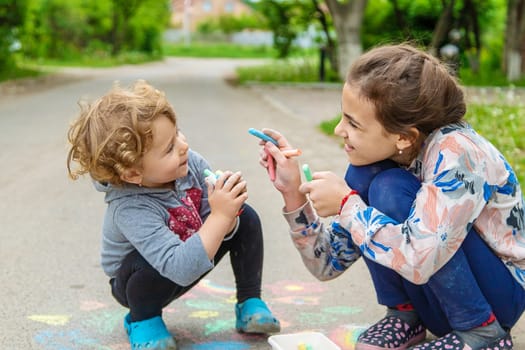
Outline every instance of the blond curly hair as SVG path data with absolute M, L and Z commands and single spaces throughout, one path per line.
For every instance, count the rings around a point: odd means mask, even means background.
M 88 173 L 94 180 L 119 186 L 123 183 L 121 176 L 125 170 L 135 167 L 140 167 L 143 156 L 152 142 L 152 122 L 160 116 L 166 116 L 176 125 L 176 117 L 173 108 L 167 100 L 164 93 L 158 90 L 143 80 L 138 80 L 129 88 L 121 88 L 117 82 L 108 93 L 91 103 L 87 102 L 79 102 L 80 110 L 79 116 L 72 124 L 68 132 L 68 140 L 71 145 L 67 158 L 67 167 L 69 175 L 72 179 L 76 179 L 81 175 Z M 77 163 L 78 167 L 74 169 L 72 163 Z

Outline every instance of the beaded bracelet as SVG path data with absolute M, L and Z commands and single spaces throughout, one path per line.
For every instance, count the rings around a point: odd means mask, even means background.
M 352 190 L 344 197 L 343 198 L 341 202 L 340 209 L 338 214 L 340 214 L 343 207 L 347 201 L 350 196 L 353 195 L 357 195 L 359 194 L 358 191 L 354 190 Z

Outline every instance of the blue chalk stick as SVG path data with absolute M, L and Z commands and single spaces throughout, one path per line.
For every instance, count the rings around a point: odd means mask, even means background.
M 277 146 L 278 146 L 278 142 L 276 140 L 269 136 L 256 129 L 252 128 L 251 128 L 247 131 L 251 134 L 265 141 L 271 142 Z

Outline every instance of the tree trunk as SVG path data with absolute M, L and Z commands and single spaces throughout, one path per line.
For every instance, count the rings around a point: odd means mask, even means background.
M 326 17 L 325 13 L 319 4 L 318 0 L 312 0 L 315 10 L 318 15 L 319 20 L 323 29 L 324 34 L 326 38 L 326 48 L 325 46 L 327 57 L 330 63 L 331 69 L 336 72 L 339 72 L 338 64 L 339 64 L 338 60 L 336 56 L 337 52 L 336 45 L 330 34 L 330 30 L 327 17 Z
M 504 53 L 503 68 L 507 75 L 507 79 L 511 81 L 519 80 L 525 70 L 525 61 L 524 57 L 525 49 L 525 0 L 508 0 L 508 2 L 506 36 Z
M 463 0 L 463 7 L 460 12 L 459 19 L 459 28 L 463 28 L 464 31 L 463 40 L 461 47 L 469 61 L 469 65 L 473 73 L 478 73 L 480 66 L 481 42 L 481 35 L 479 25 L 479 17 L 477 9 L 477 5 L 475 0 Z
M 126 43 L 129 44 L 129 35 L 128 30 L 130 21 L 144 1 L 145 0 L 112 0 L 113 12 L 112 35 L 113 40 L 112 55 L 115 56 L 123 49 Z
M 429 53 L 437 57 L 441 46 L 446 40 L 451 27 L 453 15 L 453 11 L 455 0 L 450 0 L 447 5 L 446 1 L 443 1 L 443 10 L 437 23 L 433 33 L 431 43 L 429 47 Z
M 116 56 L 120 53 L 122 44 L 121 24 L 121 20 L 119 12 L 119 8 L 116 0 L 113 0 L 112 5 L 112 23 L 111 32 L 112 46 L 111 55 Z
M 348 69 L 352 62 L 361 55 L 363 51 L 361 43 L 360 32 L 365 10 L 367 4 L 367 0 L 348 0 L 344 3 L 337 0 L 325 0 L 333 20 L 338 39 L 338 71 L 340 79 L 345 80 Z
M 397 26 L 402 29 L 403 33 L 403 34 L 406 38 L 410 38 L 412 36 L 410 30 L 410 29 L 406 22 L 405 17 L 402 10 L 399 5 L 398 0 L 391 0 L 396 20 Z

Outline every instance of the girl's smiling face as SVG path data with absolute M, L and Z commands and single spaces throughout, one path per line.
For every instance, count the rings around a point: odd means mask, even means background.
M 357 87 L 345 83 L 342 94 L 342 115 L 341 119 L 335 128 L 334 133 L 344 139 L 344 149 L 348 156 L 348 160 L 352 165 L 357 166 L 368 165 L 386 159 L 398 160 L 399 154 L 398 142 L 400 141 L 400 135 L 388 133 L 376 118 L 376 109 L 372 102 L 366 99 L 361 96 Z

